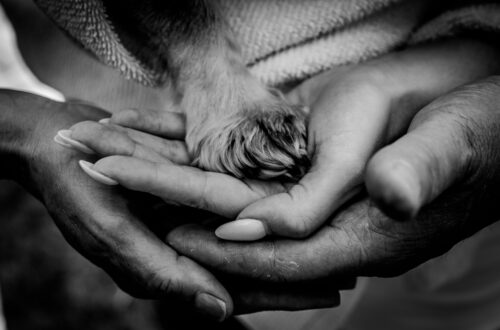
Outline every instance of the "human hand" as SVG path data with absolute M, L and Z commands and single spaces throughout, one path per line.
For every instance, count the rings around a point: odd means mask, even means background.
M 16 180 L 38 197 L 45 205 L 66 239 L 83 255 L 110 274 L 123 289 L 134 296 L 148 298 L 173 299 L 218 320 L 228 317 L 233 309 L 231 297 L 214 276 L 196 263 L 179 255 L 162 241 L 145 223 L 148 219 L 141 211 L 151 204 L 141 205 L 148 200 L 131 196 L 123 190 L 98 184 L 83 173 L 78 166 L 78 159 L 92 159 L 88 156 L 62 147 L 51 140 L 58 130 L 83 120 L 102 118 L 106 113 L 99 109 L 81 104 L 59 103 L 24 93 L 2 90 L 0 94 L 0 128 L 1 173 L 3 178 Z
M 299 238 L 307 237 L 321 226 L 332 213 L 363 188 L 363 178 L 367 162 L 376 151 L 405 133 L 415 113 L 434 99 L 458 86 L 492 74 L 500 69 L 500 50 L 484 43 L 470 40 L 451 40 L 446 42 L 425 45 L 384 56 L 379 59 L 352 67 L 339 69 L 309 80 L 291 93 L 290 98 L 295 102 L 309 105 L 312 109 L 308 125 L 309 151 L 313 155 L 311 168 L 298 184 L 290 187 L 284 192 L 258 200 L 245 208 L 238 214 L 237 221 L 226 224 L 217 230 L 218 238 L 237 240 L 241 237 L 258 237 L 257 232 Z
M 203 263 L 214 265 L 221 271 L 278 281 L 297 281 L 343 275 L 376 276 L 395 276 L 445 252 L 458 242 L 500 218 L 500 207 L 497 202 L 500 195 L 500 154 L 497 149 L 500 142 L 500 107 L 500 77 L 492 77 L 486 80 L 460 88 L 434 101 L 417 114 L 411 123 L 408 134 L 376 153 L 369 163 L 366 176 L 368 192 L 385 208 L 404 216 L 397 220 L 387 216 L 365 196 L 344 207 L 321 229 L 305 240 L 270 239 L 246 245 L 218 240 L 213 234 L 212 229 L 198 225 L 187 225 L 176 229 L 169 234 L 168 242 L 181 252 Z

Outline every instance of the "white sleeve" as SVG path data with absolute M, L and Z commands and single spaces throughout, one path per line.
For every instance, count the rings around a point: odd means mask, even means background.
M 33 74 L 24 61 L 22 56 L 18 48 L 15 32 L 1 5 L 0 6 L 0 88 L 18 90 L 28 92 L 42 96 L 59 101 L 64 101 L 64 97 L 60 92 L 49 86 L 43 83 Z

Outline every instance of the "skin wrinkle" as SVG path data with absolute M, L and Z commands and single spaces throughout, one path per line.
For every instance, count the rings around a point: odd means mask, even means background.
M 269 264 L 270 265 L 269 269 L 272 270 L 272 274 L 268 273 L 266 274 L 266 278 L 271 278 L 271 277 L 281 283 L 285 283 L 289 280 L 287 280 L 288 273 L 286 268 L 282 268 L 280 262 L 278 261 L 282 259 L 278 257 L 278 254 L 280 250 L 276 248 L 276 243 L 271 241 L 269 244 L 271 247 L 268 258 Z

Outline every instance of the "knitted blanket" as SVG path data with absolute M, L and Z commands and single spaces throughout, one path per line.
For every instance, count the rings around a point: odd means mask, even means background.
M 496 31 L 500 30 L 500 3 L 481 4 L 484 0 L 450 10 L 443 9 L 443 13 L 433 13 L 434 19 L 429 13 L 436 6 L 429 1 L 417 0 L 256 0 L 211 0 L 217 2 L 242 47 L 243 57 L 253 73 L 269 84 L 277 85 L 306 78 L 336 66 L 360 62 L 391 51 L 399 47 L 457 34 L 467 30 L 476 29 Z M 78 39 L 104 62 L 121 70 L 124 61 L 132 57 L 122 45 L 112 28 L 112 22 L 105 22 L 106 15 L 96 9 L 101 0 L 90 0 L 82 5 L 81 0 L 69 0 L 64 2 L 69 9 L 74 4 L 82 7 L 77 16 L 69 16 L 65 18 L 76 21 L 68 27 L 68 32 Z M 9 59 L 18 53 L 9 49 L 15 47 L 14 38 L 5 35 L 11 32 L 4 17 L 0 14 L 0 26 L 3 42 L 0 51 L 4 55 L 0 60 L 0 64 L 23 61 Z M 17 75 L 30 77 L 29 73 Z M 21 71 L 27 71 L 20 64 Z M 0 78 L 0 84 L 5 87 Z
M 428 11 L 433 9 L 429 1 L 413 0 L 278 0 L 271 1 L 259 0 L 217 0 L 221 6 L 243 48 L 243 56 L 251 68 L 252 72 L 269 84 L 278 84 L 293 80 L 300 80 L 338 65 L 360 62 L 387 52 L 409 43 L 413 44 L 460 33 L 466 30 L 477 29 L 496 31 L 500 30 L 500 4 L 477 4 L 454 9 L 443 13 L 426 22 Z

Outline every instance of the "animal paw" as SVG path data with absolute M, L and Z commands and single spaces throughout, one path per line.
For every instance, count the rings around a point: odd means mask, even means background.
M 263 179 L 271 179 L 275 178 L 296 180 L 303 176 L 309 165 L 309 160 L 306 144 L 306 116 L 302 107 L 289 105 L 283 102 L 276 102 L 270 105 L 260 106 L 242 111 L 227 118 L 213 121 L 213 125 L 206 123 L 199 132 L 188 133 L 188 147 L 193 157 L 193 165 L 207 170 L 228 173 L 240 178 Z

